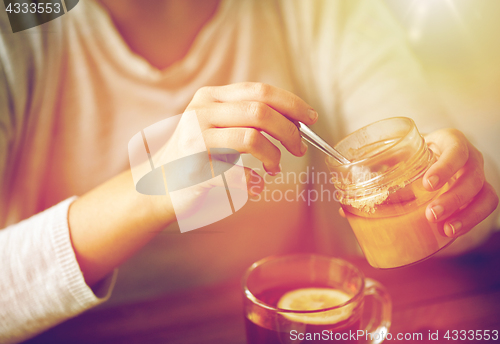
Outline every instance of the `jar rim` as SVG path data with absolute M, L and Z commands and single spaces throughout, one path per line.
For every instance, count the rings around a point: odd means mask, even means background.
M 408 130 L 400 137 L 397 140 L 381 150 L 377 152 L 373 155 L 368 156 L 359 160 L 356 160 L 348 164 L 341 165 L 345 167 L 352 166 L 361 165 L 368 160 L 378 156 L 385 153 L 396 146 L 404 140 L 416 125 L 414 121 L 410 117 L 398 116 L 398 117 L 394 117 L 382 119 L 369 124 L 362 127 L 353 132 L 345 137 L 335 145 L 334 149 L 338 149 L 339 145 L 340 145 L 347 140 L 357 133 L 369 127 L 371 127 L 382 122 L 387 122 L 397 120 L 402 120 L 409 124 Z

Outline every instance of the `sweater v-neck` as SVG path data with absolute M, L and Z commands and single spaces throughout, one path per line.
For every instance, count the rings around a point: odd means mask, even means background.
M 172 78 L 176 78 L 178 83 L 183 84 L 179 78 L 188 80 L 191 79 L 191 74 L 195 73 L 201 62 L 207 59 L 213 48 L 212 43 L 214 37 L 227 17 L 231 2 L 227 0 L 221 0 L 216 11 L 211 19 L 205 24 L 197 35 L 185 56 L 164 69 L 160 69 L 152 65 L 143 57 L 131 50 L 115 26 L 111 18 L 103 6 L 94 0 L 88 2 L 90 6 L 94 6 L 98 8 L 92 10 L 95 17 L 90 21 L 94 32 L 98 33 L 96 38 L 99 46 L 118 68 L 135 78 L 144 79 L 154 82 Z

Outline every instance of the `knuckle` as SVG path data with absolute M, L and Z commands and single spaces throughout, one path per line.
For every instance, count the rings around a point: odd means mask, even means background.
M 442 167 L 446 174 L 450 177 L 454 175 L 455 173 L 455 169 L 453 164 L 449 161 L 445 161 L 444 163 L 443 161 Z
M 248 113 L 255 119 L 259 122 L 263 121 L 266 117 L 268 112 L 267 109 L 268 109 L 266 105 L 264 103 L 253 101 L 254 102 L 249 102 L 248 107 Z
M 242 83 L 238 83 L 239 88 L 240 88 L 247 98 L 251 99 L 255 98 L 255 83 L 253 82 L 240 82 Z
M 291 109 L 295 109 L 299 108 L 300 104 L 299 103 L 298 97 L 294 96 L 291 96 L 288 101 L 288 108 Z
M 455 157 L 458 158 L 464 162 L 468 160 L 468 156 L 469 154 L 467 145 L 464 144 L 460 142 L 456 142 L 450 147 L 450 151 L 452 151 Z
M 473 187 L 474 185 L 475 189 L 480 190 L 483 186 L 485 179 L 485 178 L 484 174 L 482 170 L 478 168 L 475 168 L 473 174 L 472 173 L 472 177 Z
M 293 122 L 289 121 L 286 122 L 288 122 L 285 129 L 286 130 L 285 135 L 286 133 L 286 137 L 292 138 L 298 140 L 299 145 L 300 143 L 300 135 L 297 127 Z
M 466 162 L 469 157 L 469 150 L 467 142 L 468 142 L 467 138 L 465 136 L 460 130 L 453 128 L 449 128 L 444 130 L 448 135 L 453 137 L 454 138 L 454 142 L 450 147 L 453 152 L 458 156 Z
M 457 138 L 462 141 L 465 137 L 463 133 L 459 130 L 455 128 L 449 128 L 445 130 L 451 135 Z
M 195 96 L 201 96 L 210 94 L 211 92 L 212 87 L 208 86 L 203 86 L 196 91 Z
M 249 128 L 245 130 L 244 141 L 243 143 L 247 150 L 250 151 L 255 150 L 257 146 L 258 147 L 260 140 L 260 133 L 257 129 Z
M 457 208 L 458 208 L 463 205 L 465 200 L 463 195 L 460 193 L 456 192 L 452 194 L 453 196 L 453 200 Z
M 249 92 L 253 90 L 254 83 L 252 82 L 242 82 L 237 84 L 239 86 L 246 91 Z
M 468 145 L 461 143 L 463 144 L 458 144 L 456 150 L 457 148 L 457 154 L 464 160 L 462 161 L 467 161 L 469 158 L 469 150 L 467 146 Z
M 257 99 L 264 99 L 268 97 L 270 95 L 271 91 L 271 86 L 267 84 L 263 83 L 254 83 L 253 86 L 253 92 Z
M 189 104 L 185 111 L 186 112 L 190 111 L 194 111 L 197 119 L 200 126 L 200 129 L 203 131 L 211 127 L 212 127 L 211 121 L 210 120 L 211 118 L 205 107 L 200 103 L 199 103 L 194 102 Z

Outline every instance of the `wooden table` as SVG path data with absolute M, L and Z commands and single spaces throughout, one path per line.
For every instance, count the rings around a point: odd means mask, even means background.
M 364 271 L 365 275 L 381 282 L 388 288 L 393 300 L 393 317 L 391 334 L 404 333 L 423 333 L 423 340 L 409 342 L 430 343 L 464 343 L 477 342 L 486 343 L 494 341 L 447 340 L 442 338 L 447 330 L 500 330 L 500 233 L 496 233 L 489 241 L 478 250 L 456 258 L 433 258 L 416 265 L 396 270 L 379 270 L 372 268 L 363 259 L 349 259 Z M 215 286 L 167 295 L 159 299 L 94 311 L 90 311 L 66 322 L 26 342 L 30 344 L 48 343 L 52 344 L 63 343 L 114 343 L 132 343 L 233 344 L 245 344 L 245 335 L 239 279 Z M 427 341 L 429 330 L 433 333 L 439 331 L 439 341 Z

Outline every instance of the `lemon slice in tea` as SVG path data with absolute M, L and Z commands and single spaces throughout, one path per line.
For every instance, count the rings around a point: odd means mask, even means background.
M 352 297 L 340 290 L 328 288 L 301 288 L 285 293 L 278 302 L 277 307 L 285 310 L 306 311 L 319 310 L 334 307 L 342 304 L 348 301 Z M 352 312 L 352 305 L 347 305 L 340 308 L 322 312 L 312 313 L 282 313 L 282 315 L 290 320 L 307 324 L 319 325 L 334 324 L 348 319 Z

